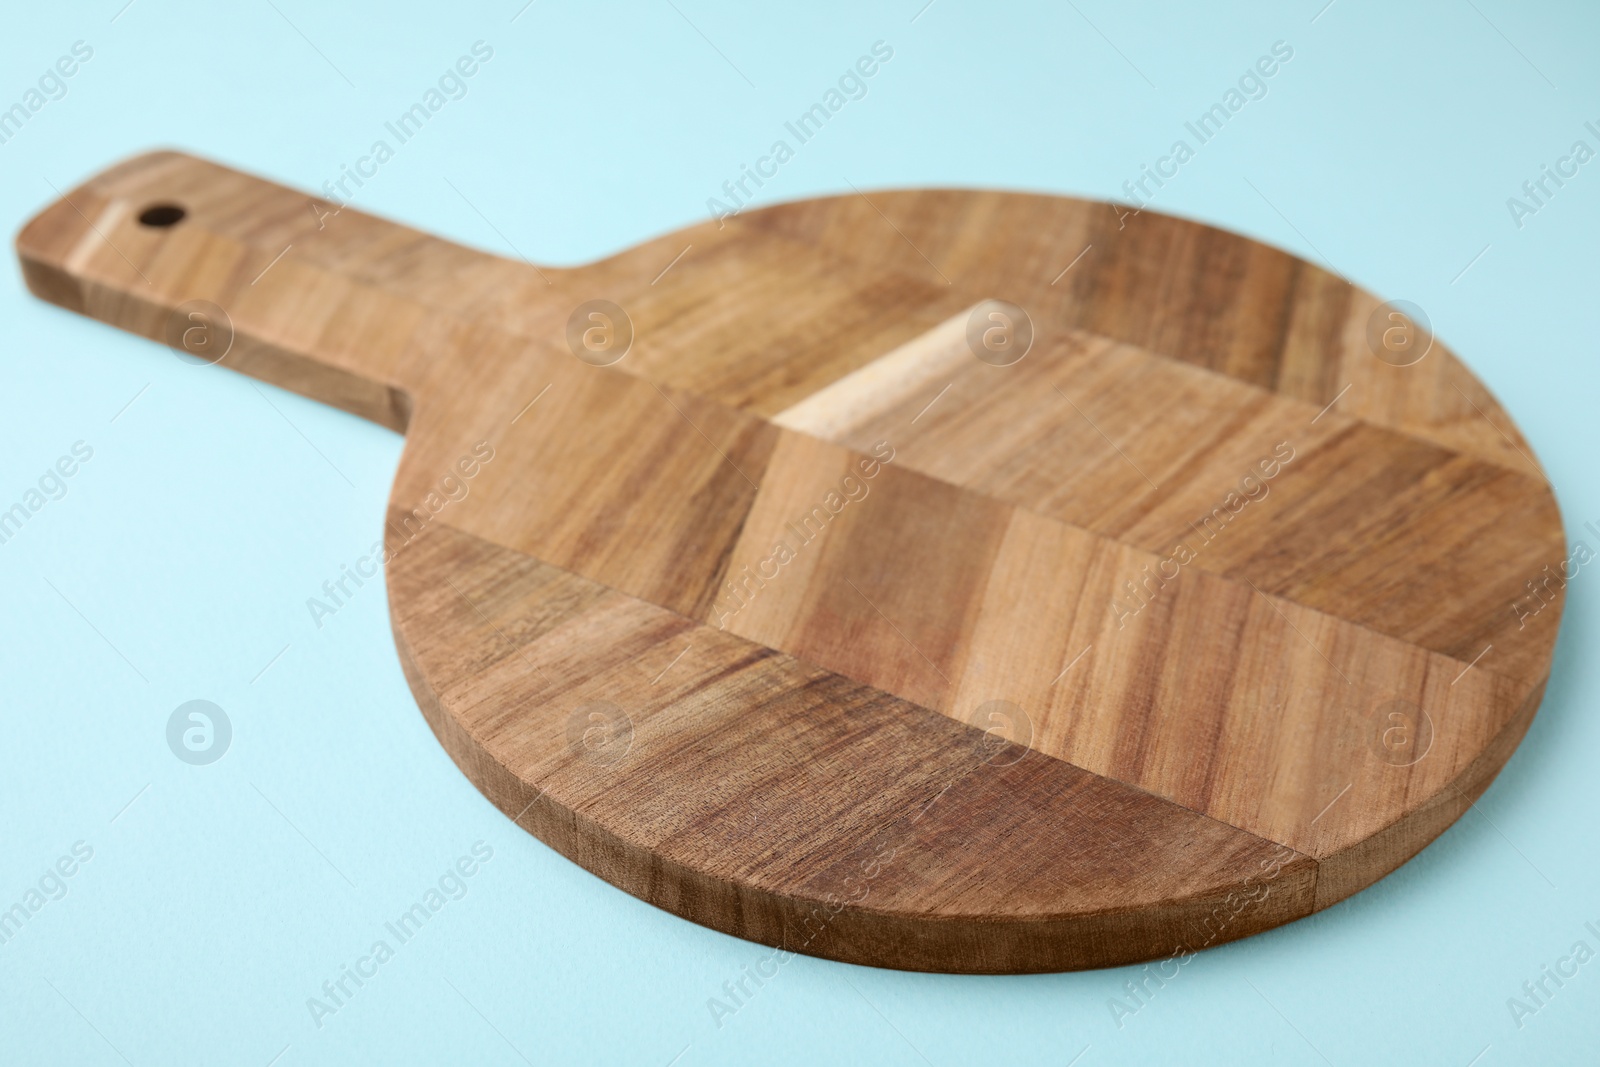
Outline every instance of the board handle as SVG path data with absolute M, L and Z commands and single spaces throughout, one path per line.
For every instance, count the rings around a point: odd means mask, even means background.
M 417 231 L 183 153 L 156 150 L 127 159 L 61 195 L 23 226 L 15 241 L 26 285 L 42 299 L 167 345 L 185 362 L 235 369 L 404 432 L 428 379 L 426 355 L 438 346 L 421 320 L 425 309 L 403 295 L 406 263 L 427 263 L 430 272 L 462 270 L 463 250 Z

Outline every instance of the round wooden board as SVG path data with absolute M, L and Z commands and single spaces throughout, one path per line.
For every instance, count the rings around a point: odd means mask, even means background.
M 269 380 L 407 432 L 382 544 L 353 566 L 369 579 L 384 563 L 399 656 L 429 724 L 468 777 L 517 823 L 612 884 L 685 918 L 787 950 L 878 966 L 963 972 L 1019 972 L 1109 966 L 1199 949 L 1281 924 L 1338 901 L 1400 865 L 1459 816 L 1509 757 L 1541 699 L 1561 610 L 1562 527 L 1553 494 L 1511 419 L 1407 306 L 1389 307 L 1324 270 L 1258 243 L 1186 221 L 1060 197 L 956 191 L 877 192 L 777 206 L 663 236 L 591 266 L 561 270 L 485 255 L 178 153 L 151 153 L 112 168 L 46 209 L 17 238 L 27 282 L 38 296 Z

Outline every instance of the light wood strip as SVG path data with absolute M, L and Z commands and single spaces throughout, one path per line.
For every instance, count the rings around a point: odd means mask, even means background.
M 774 424 L 829 440 L 841 440 L 857 427 L 880 418 L 887 412 L 926 397 L 926 393 L 937 390 L 940 383 L 965 368 L 972 355 L 965 348 L 965 335 L 972 308 L 956 314 L 937 326 L 819 390 L 773 417 Z

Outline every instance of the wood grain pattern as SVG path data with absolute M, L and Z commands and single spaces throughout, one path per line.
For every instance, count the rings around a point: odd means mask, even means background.
M 854 962 L 928 970 L 1014 972 L 1106 966 L 1200 948 L 1288 922 L 1358 891 L 1402 863 L 1460 815 L 1514 751 L 1543 694 L 1560 614 L 1563 534 L 1553 495 L 1516 426 L 1442 343 L 1406 368 L 1375 358 L 1366 336 L 1379 300 L 1285 253 L 1193 223 L 1064 198 L 940 190 L 876 193 L 784 205 L 662 236 L 594 265 L 561 270 L 486 255 L 187 156 L 155 152 L 115 166 L 46 208 L 17 237 L 25 278 L 38 296 L 160 341 L 199 299 L 224 309 L 233 337 L 223 365 L 403 430 L 407 441 L 384 526 L 391 614 L 403 666 L 428 721 L 459 766 L 515 822 L 615 885 L 684 917 L 774 946 Z M 568 318 L 597 298 L 624 308 L 634 341 L 621 360 L 577 358 Z M 1021 361 L 977 359 L 968 325 L 998 301 L 1024 309 L 1033 343 Z M 162 228 L 138 220 L 156 202 L 182 205 L 184 220 Z M 1551 605 L 1535 614 L 1512 607 L 1535 588 Z

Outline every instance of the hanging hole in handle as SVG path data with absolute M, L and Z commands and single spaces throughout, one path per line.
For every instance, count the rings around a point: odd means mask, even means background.
M 147 207 L 141 212 L 138 218 L 142 225 L 154 228 L 167 228 L 176 224 L 186 216 L 187 212 L 182 206 L 169 203 L 159 203 Z

